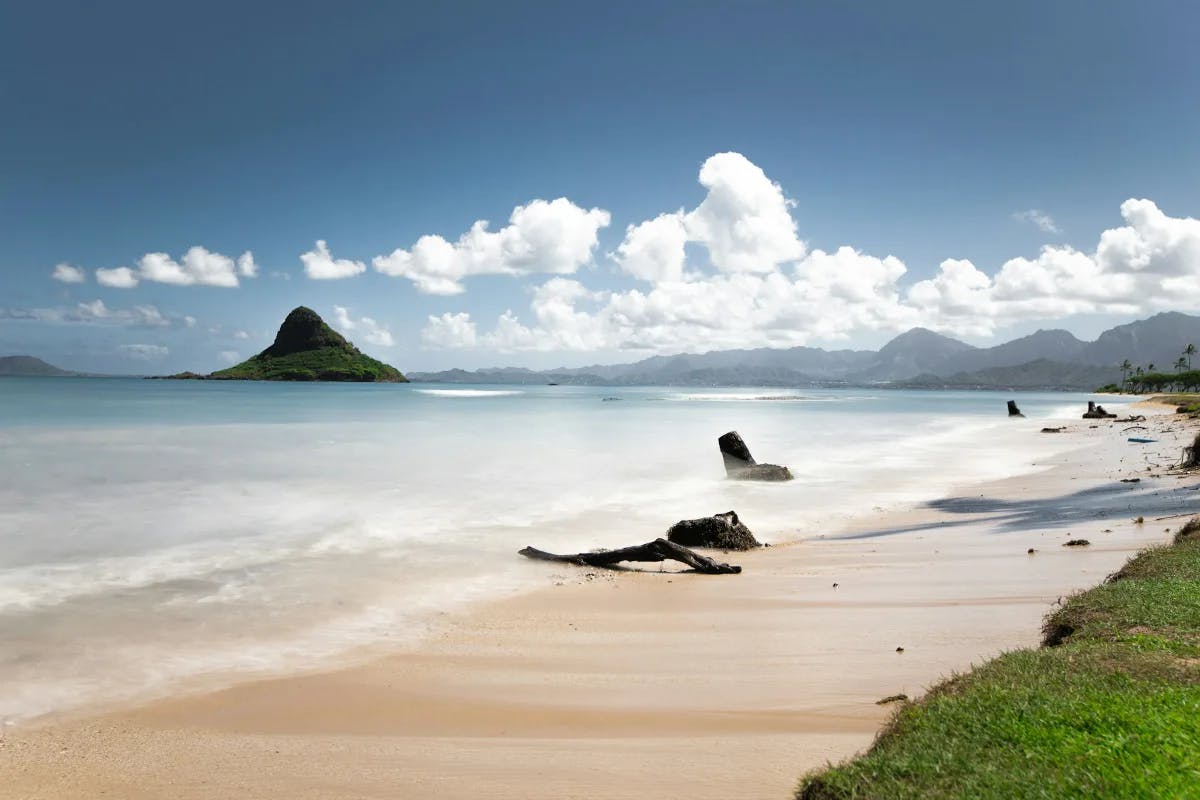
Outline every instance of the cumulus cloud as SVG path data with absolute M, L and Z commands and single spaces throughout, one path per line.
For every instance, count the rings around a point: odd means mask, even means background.
M 138 285 L 139 279 L 132 269 L 123 266 L 114 268 L 99 268 L 95 270 L 97 282 L 103 286 L 114 288 L 132 288 Z
M 894 256 L 878 257 L 847 246 L 831 251 L 807 250 L 791 217 L 791 206 L 781 188 L 741 155 L 726 153 L 708 159 L 699 174 L 708 195 L 694 210 L 669 212 L 627 227 L 623 241 L 610 255 L 622 271 L 646 284 L 629 290 L 595 292 L 575 280 L 553 278 L 534 290 L 527 318 L 506 310 L 488 330 L 464 311 L 429 316 L 421 337 L 428 347 L 473 347 L 502 350 L 565 350 L 634 349 L 660 352 L 755 346 L 789 346 L 832 341 L 868 331 L 897 332 L 919 324 L 956 335 L 989 336 L 1000 326 L 1028 320 L 1056 319 L 1076 314 L 1137 314 L 1169 309 L 1200 309 L 1200 220 L 1169 216 L 1148 199 L 1129 199 L 1120 208 L 1124 224 L 1103 232 L 1091 252 L 1062 245 L 1044 246 L 1035 257 L 1014 257 L 989 273 L 966 259 L 947 258 L 930 278 L 909 283 L 907 266 Z M 688 244 L 706 253 L 708 263 L 688 263 Z
M 55 266 L 51 276 L 55 280 L 63 283 L 72 284 L 82 283 L 86 281 L 86 273 L 82 268 L 76 267 L 66 263 L 60 263 Z
M 1040 210 L 1036 209 L 1029 209 L 1018 212 L 1014 212 L 1011 216 L 1015 221 L 1032 224 L 1041 230 L 1046 233 L 1056 234 L 1061 232 L 1059 228 L 1051 216 Z
M 325 240 L 317 240 L 314 249 L 304 253 L 300 257 L 306 275 L 311 279 L 324 280 L 340 279 L 354 276 L 363 273 L 366 269 L 364 262 L 341 259 L 334 259 L 330 252 Z
M 241 277 L 254 278 L 258 276 L 258 267 L 254 259 L 253 252 L 248 250 L 237 258 L 237 272 Z
M 170 353 L 168 347 L 151 344 L 127 344 L 119 346 L 119 350 L 128 356 L 139 360 L 150 361 L 161 359 Z
M 228 287 L 238 287 L 238 278 L 233 259 L 218 253 L 207 251 L 204 247 L 194 246 L 187 251 L 180 262 L 175 261 L 165 253 L 158 252 L 146 254 L 139 262 L 139 276 L 144 280 L 184 286 L 193 285 L 202 285 Z
M 218 353 L 218 358 L 224 363 L 232 365 L 241 361 L 241 357 L 237 351 L 229 350 L 225 350 Z
M 1170 217 L 1148 199 L 1129 199 L 1120 206 L 1125 225 L 1102 232 L 1095 250 L 1089 254 L 1066 246 L 1044 246 L 1036 258 L 1017 257 L 1007 261 L 990 277 L 968 261 L 945 260 L 934 277 L 914 284 L 907 293 L 908 300 L 939 326 L 950 331 L 989 334 L 997 324 L 1024 319 L 1046 319 L 1086 313 L 1135 314 L 1174 309 L 1200 307 L 1200 220 Z
M 651 284 L 685 280 L 686 245 L 692 243 L 704 247 L 711 265 L 719 272 L 768 274 L 775 271 L 782 265 L 799 261 L 805 255 L 806 245 L 797 235 L 797 225 L 790 212 L 792 204 L 779 185 L 769 179 L 761 169 L 739 153 L 727 152 L 711 156 L 701 167 L 698 180 L 708 192 L 696 209 L 663 214 L 653 219 L 627 227 L 625 238 L 611 256 L 626 273 Z
M 685 247 L 689 239 L 683 211 L 664 214 L 636 225 L 628 225 L 624 239 L 612 256 L 626 273 L 650 283 L 678 281 L 683 278 L 686 255 Z
M 729 152 L 715 155 L 706 160 L 700 171 L 699 180 L 709 193 L 697 208 L 685 216 L 685 224 L 691 239 L 702 244 L 708 249 L 712 263 L 719 271 L 766 273 L 773 271 L 777 265 L 796 260 L 803 256 L 806 245 L 797 237 L 797 226 L 789 211 L 791 205 L 778 184 L 770 180 L 761 169 L 739 153 Z
M 464 312 L 454 313 L 447 312 L 440 315 L 430 315 L 421 333 L 422 343 L 435 348 L 466 348 L 475 347 L 477 340 L 476 324 L 471 321 L 469 313 Z
M 423 294 L 452 295 L 464 291 L 462 279 L 476 275 L 524 275 L 534 273 L 571 274 L 590 261 L 598 241 L 597 232 L 610 224 L 610 213 L 600 208 L 584 209 L 562 197 L 552 201 L 536 200 L 513 210 L 507 226 L 492 232 L 486 219 L 477 221 L 453 243 L 438 235 L 422 235 L 409 250 L 398 248 L 388 255 L 375 257 L 371 262 L 377 271 L 386 275 L 409 279 Z
M 389 330 L 371 317 L 360 317 L 357 321 L 352 318 L 347 308 L 334 305 L 336 326 L 344 333 L 355 332 L 355 337 L 370 344 L 383 347 L 389 347 L 394 346 L 394 340 Z
M 175 261 L 170 255 L 160 252 L 147 253 L 138 261 L 136 270 L 125 266 L 95 269 L 97 282 L 106 287 L 128 289 L 135 288 L 141 281 L 147 281 L 182 286 L 200 285 L 222 287 L 239 287 L 239 277 L 252 278 L 258 274 L 251 251 L 247 251 L 240 256 L 235 263 L 234 259 L 199 246 L 194 246 L 188 249 L 180 261 Z

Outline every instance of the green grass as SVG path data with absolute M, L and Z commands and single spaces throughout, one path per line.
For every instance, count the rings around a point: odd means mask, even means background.
M 936 687 L 922 700 L 901 707 L 866 755 L 805 776 L 796 795 L 803 800 L 834 798 L 1200 798 L 1200 520 L 1182 528 L 1174 544 L 1141 552 L 1103 585 L 1075 595 L 1046 619 L 1045 633 L 1057 646 L 1010 652 Z

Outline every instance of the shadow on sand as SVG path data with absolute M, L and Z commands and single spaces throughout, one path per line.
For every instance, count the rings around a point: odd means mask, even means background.
M 1113 517 L 1131 517 L 1144 516 L 1148 522 L 1157 517 L 1194 512 L 1200 514 L 1200 485 L 1193 482 L 1177 486 L 1165 486 L 1162 481 L 1144 481 L 1138 484 L 1116 483 L 1103 485 L 1056 497 L 1025 500 L 1007 500 L 985 497 L 952 497 L 925 503 L 919 506 L 964 518 L 960 520 L 949 519 L 930 524 L 891 527 L 827 538 L 846 539 L 865 539 L 921 531 L 927 531 L 981 522 L 991 523 L 997 532 L 1059 527 Z

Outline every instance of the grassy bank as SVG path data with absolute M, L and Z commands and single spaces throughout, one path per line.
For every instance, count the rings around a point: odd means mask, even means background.
M 1042 648 L 1008 653 L 934 688 L 921 701 L 903 706 L 865 755 L 804 777 L 796 796 L 801 800 L 856 798 L 1200 798 L 1200 517 L 1181 528 L 1172 544 L 1142 551 L 1102 585 L 1074 596 L 1046 619 Z

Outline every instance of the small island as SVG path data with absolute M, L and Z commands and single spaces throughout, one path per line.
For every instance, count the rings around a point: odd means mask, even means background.
M 192 372 L 185 372 L 165 377 L 171 379 L 214 380 L 319 381 L 354 382 L 407 382 L 407 378 L 396 368 L 363 354 L 340 334 L 329 327 L 315 311 L 301 305 L 291 311 L 282 324 L 272 345 L 253 357 L 237 365 L 205 375 Z

